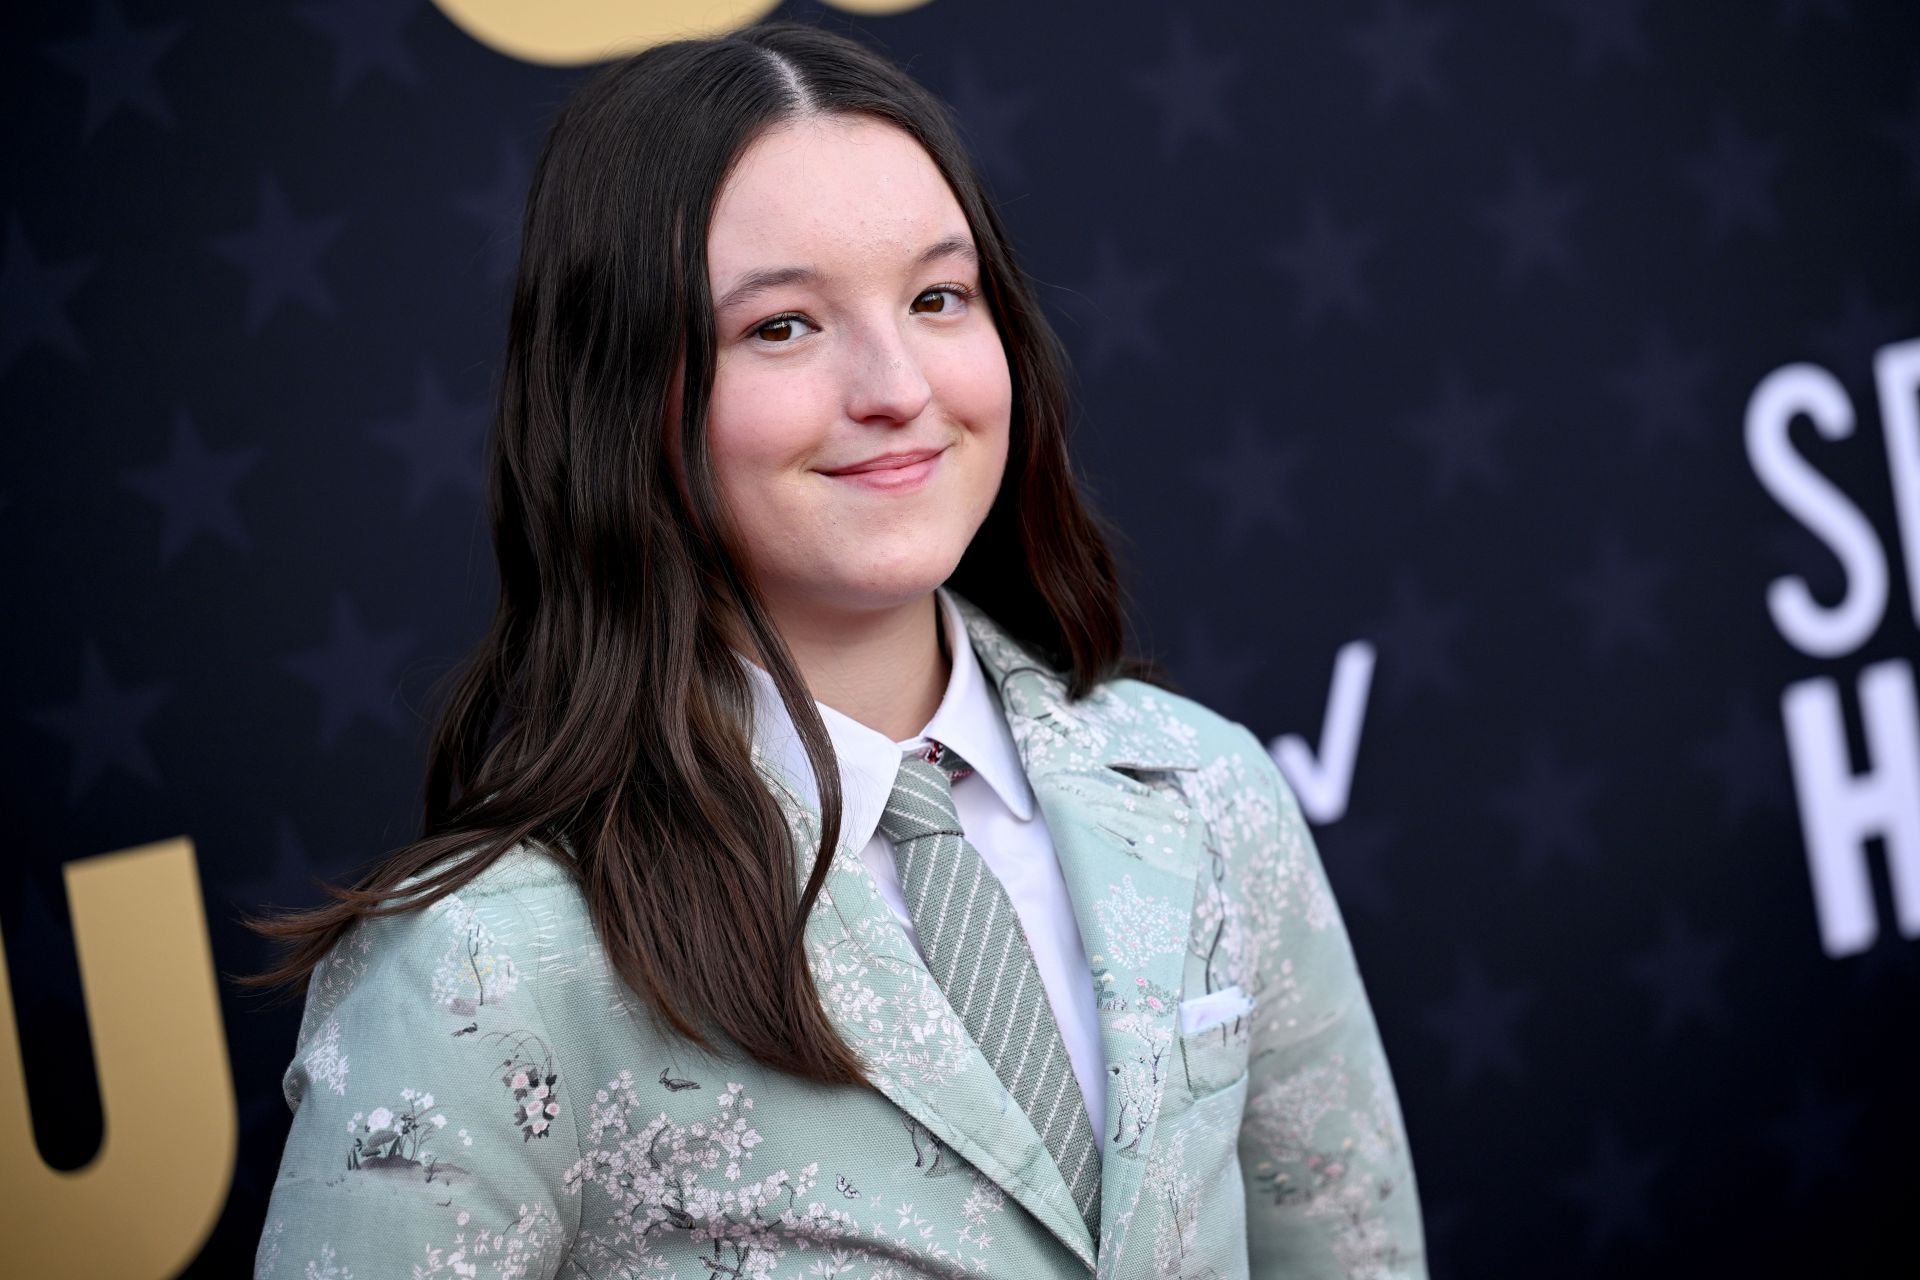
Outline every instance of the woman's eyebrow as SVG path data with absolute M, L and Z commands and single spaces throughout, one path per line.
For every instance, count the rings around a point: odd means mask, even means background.
M 716 314 L 722 314 L 769 290 L 796 283 L 818 284 L 822 276 L 817 269 L 807 266 L 786 266 L 774 268 L 762 268 L 749 272 L 721 298 L 715 308 Z M 913 260 L 910 268 L 917 270 L 945 257 L 958 257 L 976 265 L 978 260 L 977 249 L 969 239 L 956 235 L 946 237 L 930 245 Z

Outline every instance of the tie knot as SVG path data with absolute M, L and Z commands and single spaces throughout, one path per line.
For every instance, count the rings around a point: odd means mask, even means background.
M 904 753 L 878 827 L 895 844 L 934 835 L 963 836 L 951 789 L 952 781 L 973 771 L 964 760 L 943 744 L 936 743 L 926 750 Z

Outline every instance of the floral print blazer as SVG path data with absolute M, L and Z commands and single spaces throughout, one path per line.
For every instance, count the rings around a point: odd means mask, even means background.
M 461 890 L 424 910 L 359 924 L 311 976 L 299 1040 L 283 1086 L 294 1116 L 256 1257 L 257 1280 L 383 1280 L 387 1277 L 995 1277 L 1390 1278 L 1426 1276 L 1419 1204 L 1396 1092 L 1345 930 L 1296 798 L 1258 740 L 1242 726 L 1148 684 L 1120 679 L 1070 703 L 1062 680 L 963 598 L 958 601 L 976 652 L 1000 697 L 1062 867 L 1089 955 L 1108 1067 L 1101 1228 L 1093 1240 L 1034 1128 L 981 1055 L 850 847 L 838 849 L 805 937 L 814 982 L 874 1086 L 826 1087 L 657 1036 L 607 962 L 566 866 L 540 847 L 518 847 Z M 756 763 L 804 850 L 818 847 L 818 817 L 791 780 L 756 751 Z

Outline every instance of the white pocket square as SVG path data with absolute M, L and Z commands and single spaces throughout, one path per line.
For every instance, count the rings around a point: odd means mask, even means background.
M 1181 1001 L 1179 1006 L 1180 1026 L 1182 1035 L 1191 1035 L 1248 1013 L 1253 1008 L 1254 1000 L 1245 994 L 1238 985 L 1230 985 L 1212 992 Z

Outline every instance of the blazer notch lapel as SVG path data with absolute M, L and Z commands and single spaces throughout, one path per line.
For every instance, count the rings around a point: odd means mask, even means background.
M 1101 687 L 1077 702 L 1068 699 L 1064 680 L 963 599 L 960 605 L 978 656 L 994 682 L 1060 863 L 1092 970 L 1107 1070 L 1102 1183 L 1101 1263 L 1125 1249 L 1125 1233 L 1142 1190 L 1145 1158 L 1154 1144 L 1162 1098 L 1178 1065 L 1177 1017 L 1206 837 L 1203 822 L 1166 774 L 1199 768 L 1198 734 L 1171 697 L 1142 682 Z
M 1125 1243 L 1116 1230 L 1129 1222 L 1141 1191 L 1146 1156 L 1153 1147 L 1163 1095 L 1178 1069 L 1177 1015 L 1205 841 L 1200 818 L 1170 787 L 1149 785 L 1112 765 L 1056 772 L 1035 779 L 1036 797 L 1057 852 L 1089 960 L 1100 1022 L 1106 1081 L 1103 1145 L 1101 1258 Z
M 962 597 L 954 596 L 977 657 L 997 692 L 1056 852 L 1092 967 L 1107 1071 L 1100 1258 L 1121 1247 L 1141 1191 L 1145 1157 L 1153 1145 L 1163 1092 L 1177 1067 L 1177 1012 L 1205 839 L 1202 821 L 1167 778 L 1139 777 L 1200 767 L 1197 733 L 1166 694 L 1138 682 L 1101 687 L 1077 702 L 1068 698 L 1064 679 Z M 902 1070 L 882 1051 L 906 1029 L 898 1009 L 929 1014 L 928 989 L 949 1018 L 952 1010 L 884 904 L 858 856 L 842 849 L 829 880 L 834 910 L 809 916 L 809 954 L 824 998 L 837 980 L 830 956 L 853 945 L 881 990 L 881 1032 L 828 1002 L 829 1010 L 885 1095 L 1004 1187 L 1092 1269 L 1095 1252 L 1059 1172 L 1024 1115 L 954 1017 L 965 1065 L 943 1081 L 940 1071 Z M 892 958 L 858 953 L 889 934 L 899 942 Z M 816 813 L 812 838 L 797 848 L 818 847 Z
M 970 1037 L 857 854 L 844 844 L 836 852 L 822 893 L 808 917 L 804 938 L 811 975 L 830 1020 L 858 1057 L 875 1087 L 920 1126 L 1012 1196 L 1092 1271 L 1095 1245 L 1061 1172 L 1030 1121 Z M 753 759 L 785 814 L 799 858 L 798 882 L 803 884 L 811 868 L 806 852 L 820 847 L 819 815 L 795 786 L 756 746 Z

